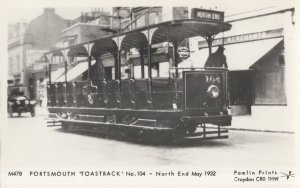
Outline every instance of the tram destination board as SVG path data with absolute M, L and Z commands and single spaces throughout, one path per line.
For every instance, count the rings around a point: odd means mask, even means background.
M 191 14 L 191 18 L 194 19 L 206 19 L 211 20 L 224 21 L 224 12 L 218 11 L 209 10 L 194 8 L 193 10 L 192 8 Z

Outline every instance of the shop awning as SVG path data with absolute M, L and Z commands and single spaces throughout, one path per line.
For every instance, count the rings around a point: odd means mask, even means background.
M 250 66 L 256 62 L 276 46 L 279 42 L 283 40 L 282 38 L 276 38 L 272 39 L 269 39 L 257 41 L 241 43 L 223 46 L 225 47 L 224 53 L 226 57 L 229 70 L 248 70 Z M 178 67 L 184 68 L 193 67 L 203 67 L 208 57 L 208 49 L 206 48 L 193 53 L 191 53 L 191 57 L 180 63 Z M 215 52 L 217 49 L 217 47 L 213 47 L 211 52 Z
M 83 73 L 88 69 L 88 62 L 82 62 L 78 64 L 69 70 L 68 69 L 67 76 L 67 81 L 71 81 L 73 80 Z M 63 73 L 60 78 L 55 81 L 57 82 L 64 82 L 65 80 L 65 76 Z M 95 64 L 95 60 L 92 60 L 91 64 L 93 65 Z
M 56 69 L 58 70 L 52 71 L 51 72 L 51 82 L 55 82 L 65 71 L 65 68 L 63 67 L 61 68 Z

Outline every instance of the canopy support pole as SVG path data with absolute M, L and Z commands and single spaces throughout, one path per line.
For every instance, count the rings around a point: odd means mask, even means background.
M 114 58 L 114 65 L 115 71 L 114 69 L 115 75 L 115 81 L 117 79 L 118 71 L 118 55 L 115 53 L 112 54 Z
M 63 55 L 65 70 L 65 82 L 67 82 L 67 69 L 68 59 L 69 61 L 71 60 L 67 58 L 70 58 L 68 57 L 68 53 L 70 49 L 66 49 L 61 51 Z
M 141 78 L 144 78 L 145 77 L 144 64 L 144 48 L 140 48 L 139 50 L 141 65 Z
M 209 35 L 206 39 L 208 46 L 209 51 L 209 55 L 213 54 L 212 53 L 212 44 L 213 38 L 210 36 Z
M 151 46 L 151 38 L 153 37 L 150 37 L 150 29 L 148 29 L 148 96 L 149 94 L 147 101 L 151 109 L 153 107 L 152 100 L 152 70 L 151 65 L 152 61 Z
M 120 80 L 121 80 L 121 50 L 118 50 L 118 58 L 117 73 L 117 79 Z
M 152 59 L 151 54 L 151 45 L 148 45 L 148 78 L 151 79 L 152 79 L 152 74 L 151 63 Z
M 101 64 L 101 60 L 100 56 L 99 56 L 95 58 L 96 60 L 96 62 L 97 66 L 96 64 L 97 68 L 97 80 L 103 80 L 104 78 L 104 74 L 103 69 L 104 69 L 102 65 Z
M 88 79 L 90 82 L 91 78 L 91 63 L 92 57 L 90 56 L 88 56 Z
M 67 82 L 67 60 L 64 61 L 65 75 L 65 82 Z
M 49 73 L 48 74 L 49 84 L 51 84 L 51 69 L 52 67 L 51 62 L 49 62 L 48 58 L 47 60 L 48 64 L 48 69 L 47 67 L 46 65 L 46 73 L 47 72 Z M 47 71 L 47 69 L 49 70 Z
M 173 44 L 173 56 L 175 71 L 175 76 L 177 79 L 178 75 L 178 68 L 177 70 L 178 66 L 178 58 L 177 54 L 178 46 L 177 41 L 174 41 Z

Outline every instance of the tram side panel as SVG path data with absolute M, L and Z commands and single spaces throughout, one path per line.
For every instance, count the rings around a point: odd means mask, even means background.
M 123 80 L 119 87 L 117 81 L 109 81 L 103 84 L 103 81 L 85 82 L 54 83 L 50 85 L 49 102 L 49 106 L 59 107 L 63 108 L 68 107 L 78 108 L 83 107 L 101 109 L 109 108 L 113 110 L 124 109 L 130 109 L 137 110 L 135 114 L 136 118 L 139 118 L 140 114 L 145 112 L 138 113 L 143 109 L 149 110 L 148 117 L 156 120 L 157 113 L 161 110 L 166 110 L 172 112 L 177 112 L 176 120 L 183 117 L 188 120 L 190 119 L 194 120 L 198 123 L 209 123 L 219 125 L 230 125 L 231 118 L 228 114 L 227 107 L 228 103 L 227 94 L 227 78 L 226 71 L 205 71 L 190 71 L 184 72 L 183 79 L 173 79 L 169 78 L 157 79 L 152 79 L 152 92 L 151 101 L 149 101 L 149 95 L 148 91 L 147 80 Z M 78 113 L 80 113 L 80 109 L 77 109 Z

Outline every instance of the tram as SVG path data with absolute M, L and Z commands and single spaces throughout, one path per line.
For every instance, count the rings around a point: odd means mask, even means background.
M 213 39 L 217 34 L 231 29 L 231 25 L 220 19 L 211 19 L 213 14 L 220 13 L 221 17 L 224 16 L 224 12 L 214 12 L 203 11 L 210 17 L 202 17 L 194 11 L 194 18 L 173 20 L 116 33 L 91 41 L 64 48 L 51 51 L 45 54 L 48 60 L 49 79 L 47 88 L 49 119 L 49 126 L 54 125 L 60 126 L 65 130 L 87 131 L 103 133 L 105 135 L 113 135 L 140 140 L 181 142 L 187 140 L 203 141 L 209 139 L 215 139 L 228 138 L 228 131 L 225 127 L 231 125 L 231 116 L 228 112 L 229 99 L 228 92 L 228 70 L 224 68 L 204 68 L 200 67 L 186 68 L 179 68 L 180 58 L 178 54 L 178 49 L 182 41 L 189 38 L 199 36 L 203 37 L 208 43 L 209 53 L 211 53 Z M 64 75 L 56 81 L 51 78 L 51 63 L 55 56 L 62 56 L 65 62 Z M 74 66 L 86 67 L 86 70 L 78 80 L 70 77 L 70 57 L 83 57 L 87 60 Z M 162 47 L 167 55 L 166 62 L 160 62 L 153 54 L 157 51 L 157 46 Z M 164 69 L 167 65 L 167 76 L 161 76 L 158 70 L 162 68 L 164 63 Z M 138 52 L 135 61 L 129 61 L 128 54 Z M 113 63 L 107 63 L 105 57 L 111 57 Z

